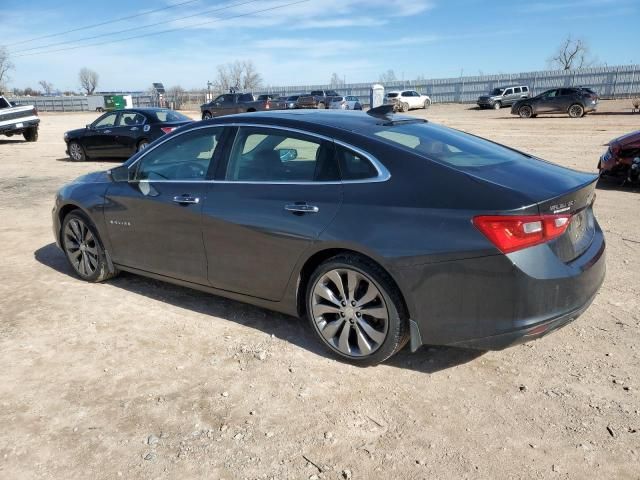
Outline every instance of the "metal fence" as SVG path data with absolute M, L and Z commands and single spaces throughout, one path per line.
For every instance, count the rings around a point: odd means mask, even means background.
M 389 82 L 385 86 L 385 90 L 410 89 L 429 95 L 433 103 L 474 103 L 479 95 L 490 92 L 494 88 L 511 84 L 529 85 L 533 96 L 551 88 L 578 86 L 587 86 L 596 90 L 601 98 L 610 99 L 640 96 L 640 65 L 627 65 L 563 71 L 545 71 L 485 76 L 471 76 L 455 78 Z M 341 94 L 358 96 L 362 104 L 368 104 L 371 83 L 357 83 L 337 87 L 330 85 L 306 85 L 273 87 L 252 93 L 256 95 L 265 94 L 293 95 L 318 90 L 337 89 Z M 90 110 L 86 96 L 70 96 L 68 97 L 16 97 L 9 99 L 19 104 L 34 104 L 41 111 L 65 112 Z M 205 102 L 205 93 L 182 93 L 179 99 L 165 96 L 165 106 L 178 109 L 197 110 L 200 104 Z M 148 94 L 132 93 L 134 107 L 157 106 L 157 98 Z
M 466 103 L 475 102 L 480 95 L 487 93 L 497 87 L 513 84 L 528 85 L 534 96 L 550 88 L 578 86 L 588 86 L 597 91 L 600 97 L 607 99 L 640 96 L 640 65 L 621 66 L 603 67 L 575 70 L 545 71 L 485 76 L 472 76 L 443 79 L 429 79 L 391 82 L 384 85 L 386 90 L 411 89 L 429 95 L 433 103 Z M 328 84 L 322 85 L 308 85 L 272 87 L 264 91 L 254 92 L 258 94 L 269 93 L 284 95 L 291 95 L 310 92 L 312 90 L 337 89 L 341 94 L 358 96 L 364 104 L 368 104 L 371 83 L 362 83 L 358 84 L 347 84 L 341 87 L 336 87 Z

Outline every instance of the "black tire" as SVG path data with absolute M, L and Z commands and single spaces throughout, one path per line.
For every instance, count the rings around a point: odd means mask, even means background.
M 211 112 L 205 111 L 204 113 L 203 111 L 202 118 L 204 120 L 208 120 L 212 118 L 213 118 Z
M 574 118 L 580 118 L 584 116 L 585 112 L 584 113 L 584 108 L 582 105 L 578 104 L 574 104 L 569 107 L 568 112 L 569 117 Z
M 147 141 L 149 140 L 143 139 L 139 141 L 136 148 L 136 152 L 138 152 L 145 149 L 149 144 L 151 142 Z
M 401 110 L 404 114 L 405 113 L 409 111 L 409 104 L 406 102 L 401 102 Z
M 366 258 L 352 254 L 344 254 L 330 258 L 317 267 L 308 281 L 305 295 L 307 318 L 314 333 L 320 342 L 330 353 L 339 358 L 360 366 L 368 366 L 377 364 L 386 360 L 403 348 L 409 340 L 409 328 L 408 315 L 398 288 L 386 271 L 376 264 Z M 341 352 L 338 347 L 328 341 L 320 332 L 318 324 L 314 318 L 313 308 L 314 290 L 319 281 L 328 273 L 336 270 L 347 270 L 356 272 L 369 283 L 374 285 L 384 300 L 382 304 L 386 309 L 387 315 L 386 336 L 371 354 L 361 354 L 351 355 Z M 363 331 L 355 327 L 355 323 L 337 319 L 343 322 L 343 327 L 340 332 L 348 327 L 352 338 L 357 336 L 356 330 Z M 365 315 L 359 315 L 360 321 Z
M 502 105 L 500 101 L 495 101 L 492 108 L 496 110 L 497 110 L 501 109 Z
M 38 139 L 38 128 L 36 127 L 32 127 L 26 130 L 25 130 L 23 134 L 24 138 L 27 142 L 36 142 Z
M 522 118 L 531 118 L 534 116 L 532 107 L 528 105 L 523 105 L 525 106 L 521 106 L 518 110 L 518 115 Z
M 90 219 L 80 210 L 73 210 L 64 217 L 60 235 L 62 247 L 68 262 L 76 275 L 87 282 L 102 282 L 115 276 L 119 273 L 115 268 L 110 272 L 103 245 L 96 229 Z
M 82 145 L 75 141 L 71 141 L 68 146 L 69 156 L 71 160 L 77 162 L 86 161 L 87 159 L 86 153 Z

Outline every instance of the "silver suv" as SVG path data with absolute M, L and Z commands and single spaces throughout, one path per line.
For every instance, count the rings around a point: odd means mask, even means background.
M 515 85 L 496 88 L 488 95 L 480 96 L 477 101 L 478 106 L 482 109 L 487 108 L 499 109 L 504 106 L 509 106 L 522 99 L 530 97 L 530 90 L 528 86 L 524 85 Z

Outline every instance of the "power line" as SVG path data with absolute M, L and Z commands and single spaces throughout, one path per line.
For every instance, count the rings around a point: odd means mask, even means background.
M 259 0 L 251 0 L 237 3 L 214 9 L 202 11 L 198 13 L 151 24 L 129 28 L 113 32 L 109 32 L 93 36 L 43 45 L 10 52 L 12 54 L 20 53 L 48 48 L 61 45 L 72 44 L 78 42 L 100 38 L 143 29 L 152 27 L 177 21 L 217 12 L 252 3 L 254 3 Z
M 179 7 L 188 4 L 194 3 L 201 0 L 190 0 L 168 6 L 132 15 L 118 18 L 99 23 L 81 27 L 70 30 L 46 35 L 4 45 L 8 47 L 26 43 L 30 43 L 34 41 L 52 37 L 61 36 L 66 34 L 89 29 L 109 24 L 140 17 L 146 15 Z
M 129 40 L 163 34 L 201 26 L 228 20 L 249 16 L 256 14 L 279 9 L 298 4 L 309 2 L 311 0 L 300 0 L 280 5 L 233 16 L 220 18 L 213 20 L 176 28 L 163 30 L 146 34 L 138 35 L 124 38 L 84 45 L 80 45 L 59 49 L 13 55 L 15 57 L 22 57 L 46 54 L 72 50 L 121 42 Z

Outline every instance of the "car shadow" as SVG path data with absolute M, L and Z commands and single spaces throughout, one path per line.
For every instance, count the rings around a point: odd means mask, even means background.
M 590 115 L 597 116 L 613 116 L 626 115 L 624 116 L 631 115 L 635 115 L 639 113 L 637 112 L 632 112 L 629 108 L 629 111 L 597 111 L 588 113 L 587 115 L 592 116 Z
M 621 191 L 639 193 L 640 191 L 640 185 L 626 182 L 624 177 L 600 177 L 596 183 L 596 188 L 600 190 L 611 191 Z
M 154 301 L 161 302 L 198 313 L 213 316 L 264 332 L 282 339 L 322 357 L 331 356 L 315 338 L 304 320 L 214 295 L 133 274 L 124 272 L 109 281 L 109 285 L 144 296 Z M 410 352 L 408 346 L 385 363 L 396 368 L 409 369 L 425 373 L 433 373 L 469 362 L 486 353 L 482 351 L 443 347 L 428 347 L 424 346 L 414 353 Z M 72 270 L 63 254 L 53 242 L 34 251 L 34 257 L 39 263 L 54 270 L 59 273 L 79 280 Z
M 30 142 L 27 142 L 23 139 L 22 138 L 18 139 L 8 140 L 4 139 L 0 140 L 0 145 L 9 144 L 28 143 Z
M 128 159 L 116 158 L 107 158 L 91 159 L 85 160 L 81 162 L 77 162 L 73 160 L 69 157 L 61 157 L 54 160 L 59 162 L 76 163 L 83 163 L 100 162 L 119 163 L 123 163 Z

